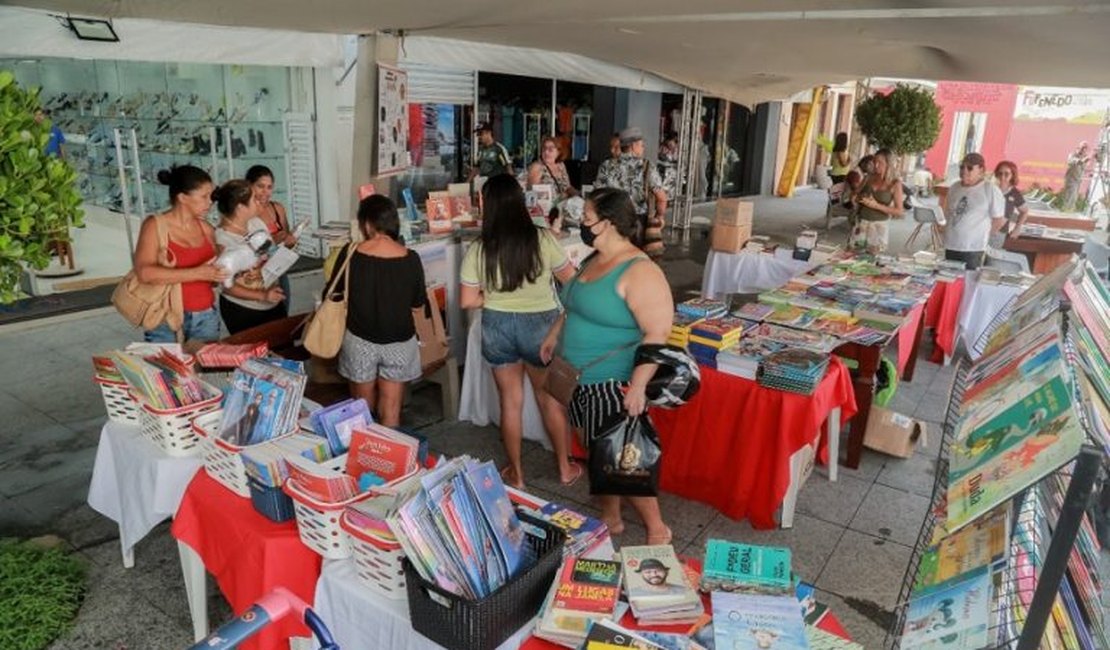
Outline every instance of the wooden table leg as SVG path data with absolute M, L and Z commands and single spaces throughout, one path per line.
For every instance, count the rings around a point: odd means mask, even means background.
M 925 310 L 922 308 L 921 313 L 916 325 L 916 330 L 913 341 L 912 347 L 908 361 L 902 375 L 902 380 L 907 382 L 912 381 L 916 365 L 920 345 L 925 327 Z
M 847 457 L 844 465 L 852 470 L 859 467 L 862 455 L 864 434 L 867 428 L 874 391 L 875 377 L 881 355 L 881 346 L 857 346 L 858 354 L 857 358 L 858 364 L 857 375 L 853 381 L 853 385 L 858 411 L 852 418 L 847 445 Z

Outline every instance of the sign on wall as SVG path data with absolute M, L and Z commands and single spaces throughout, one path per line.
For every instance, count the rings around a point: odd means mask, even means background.
M 390 66 L 378 64 L 377 146 L 376 167 L 374 171 L 376 176 L 386 176 L 402 172 L 410 166 L 408 146 L 409 125 L 408 116 L 408 79 L 405 71 Z

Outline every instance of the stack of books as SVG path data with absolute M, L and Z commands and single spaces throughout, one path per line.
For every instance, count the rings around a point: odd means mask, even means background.
M 769 323 L 764 323 L 750 333 L 751 335 L 779 343 L 790 348 L 798 348 L 824 354 L 828 354 L 836 348 L 841 342 L 833 336 L 817 332 L 801 330 L 788 327 L 780 326 Z
M 706 544 L 705 557 L 700 585 L 702 592 L 722 591 L 752 593 L 772 595 L 789 595 L 795 592 L 791 566 L 791 552 L 789 548 L 753 545 L 717 539 L 709 539 Z
M 224 403 L 220 427 L 220 438 L 234 445 L 243 446 L 257 444 L 296 430 L 304 388 L 307 380 L 300 362 L 266 358 L 268 359 L 248 359 L 234 372 Z
M 680 314 L 697 318 L 712 318 L 723 316 L 727 313 L 727 307 L 725 303 L 721 301 L 705 298 L 695 298 L 678 304 L 675 309 Z
M 880 329 L 884 326 L 896 328 L 901 325 L 910 311 L 919 303 L 915 300 L 890 295 L 879 297 L 870 302 L 857 306 L 853 311 L 853 316 L 862 321 L 878 324 Z
M 425 580 L 449 592 L 470 600 L 484 598 L 534 563 L 532 547 L 527 543 L 525 531 L 512 505 L 495 465 L 489 461 L 480 463 L 467 456 L 460 456 L 444 463 L 424 474 L 396 510 L 386 521 L 418 574 Z
M 291 457 L 301 457 L 317 463 L 330 459 L 326 443 L 320 437 L 298 433 L 273 440 L 243 450 L 240 455 L 246 474 L 260 484 L 269 487 L 280 487 L 289 476 L 287 459 Z
M 688 345 L 692 327 L 702 321 L 702 318 L 681 313 L 676 313 L 673 320 L 670 334 L 667 341 L 668 344 L 684 348 Z
M 118 373 L 129 385 L 132 390 L 149 406 L 159 409 L 172 409 L 197 403 L 213 396 L 200 381 L 191 367 L 180 357 L 164 349 L 152 355 L 144 357 L 120 351 L 113 352 L 110 359 Z M 106 368 L 106 364 L 100 364 Z
M 268 345 L 266 341 L 258 341 L 260 342 L 237 345 L 233 344 L 213 343 L 206 344 L 195 353 L 195 359 L 203 368 L 237 368 L 248 359 L 262 357 L 268 354 Z
M 731 316 L 722 316 L 702 320 L 691 327 L 688 345 L 688 351 L 701 364 L 715 368 L 717 355 L 721 350 L 735 345 L 740 339 L 743 332 L 753 326 L 752 322 Z
M 419 441 L 413 437 L 377 424 L 369 424 L 354 429 L 351 434 L 350 446 L 347 454 L 346 473 L 356 479 L 363 490 L 395 481 L 414 472 L 418 466 Z
M 560 529 L 566 534 L 565 555 L 580 556 L 585 555 L 609 538 L 609 531 L 603 521 L 558 503 L 545 500 L 528 493 L 507 486 L 506 488 L 512 503 L 517 509 Z
M 577 648 L 586 640 L 588 630 L 595 621 L 617 619 L 621 586 L 621 562 L 566 556 L 541 609 L 539 620 L 535 629 L 535 636 L 572 648 Z
M 386 489 L 375 492 L 373 496 L 360 500 L 347 506 L 344 513 L 347 524 L 370 537 L 389 543 L 397 543 L 396 536 L 388 524 L 388 520 L 415 490 L 419 489 L 423 470 L 418 472 L 391 485 Z
M 307 422 L 301 421 L 301 427 L 327 439 L 332 455 L 337 456 L 347 451 L 351 443 L 352 434 L 355 429 L 364 429 L 374 422 L 365 400 L 350 398 L 312 412 Z
M 640 624 L 665 624 L 694 623 L 704 612 L 704 607 L 698 594 L 690 582 L 684 567 L 679 561 L 671 545 L 653 545 L 649 546 L 624 546 L 621 550 L 625 589 L 632 612 Z
M 706 650 L 704 646 L 686 635 L 642 630 L 631 630 L 609 620 L 599 620 L 590 627 L 583 643 L 577 647 L 581 650 L 619 650 L 625 648 L 633 648 L 637 650 Z
M 328 462 L 320 462 L 299 456 L 286 456 L 287 482 L 291 484 L 300 492 L 319 502 L 328 503 L 339 503 L 351 499 L 359 494 L 356 480 L 336 465 L 340 461 Z
M 758 380 L 761 385 L 779 390 L 807 395 L 811 395 L 825 375 L 829 362 L 829 355 L 802 349 L 795 348 L 780 351 L 765 357 L 762 364 L 762 371 Z
M 752 380 L 756 380 L 764 357 L 785 348 L 784 344 L 763 337 L 753 336 L 745 336 L 735 345 L 719 352 L 717 356 L 717 369 L 722 372 Z
M 104 380 L 119 383 L 125 382 L 124 378 L 109 355 L 93 355 L 92 360 L 94 367 L 94 373 L 96 377 Z
M 757 302 L 743 304 L 740 308 L 733 312 L 733 315 L 751 321 L 761 322 L 770 314 L 774 311 L 773 305 Z

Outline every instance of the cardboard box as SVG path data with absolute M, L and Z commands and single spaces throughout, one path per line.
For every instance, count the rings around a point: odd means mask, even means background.
M 872 406 L 863 445 L 870 449 L 898 457 L 909 459 L 918 443 L 926 447 L 926 426 L 923 422 L 878 406 Z
M 753 203 L 734 198 L 729 199 L 719 199 L 717 202 L 714 223 L 716 225 L 720 224 L 736 226 L 745 225 L 751 226 L 753 215 Z
M 716 251 L 730 253 L 739 253 L 751 237 L 751 224 L 733 225 L 718 223 L 713 226 L 711 248 Z

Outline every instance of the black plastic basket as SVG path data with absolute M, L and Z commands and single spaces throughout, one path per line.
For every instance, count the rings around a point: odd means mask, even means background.
M 525 524 L 526 540 L 535 552 L 535 562 L 496 591 L 482 599 L 471 601 L 446 591 L 420 577 L 408 557 L 403 562 L 412 628 L 432 641 L 451 650 L 493 650 L 515 633 L 537 614 L 561 564 L 566 535 L 561 530 L 528 515 L 520 514 L 521 521 Z
M 295 512 L 292 498 L 285 493 L 280 486 L 276 487 L 266 486 L 249 477 L 248 482 L 251 501 L 255 510 L 267 518 L 277 523 L 285 522 L 295 518 Z

